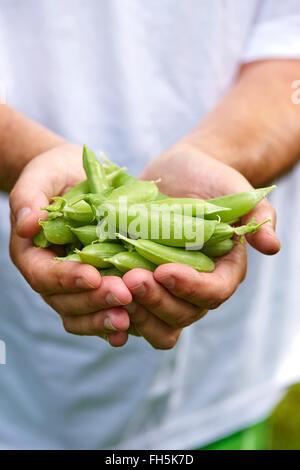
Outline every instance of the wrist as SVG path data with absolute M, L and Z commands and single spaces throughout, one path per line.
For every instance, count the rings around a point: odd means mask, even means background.
M 33 158 L 40 154 L 66 143 L 64 139 L 37 123 L 15 111 L 6 105 L 0 105 L 0 189 L 6 191 L 10 191 L 24 168 Z

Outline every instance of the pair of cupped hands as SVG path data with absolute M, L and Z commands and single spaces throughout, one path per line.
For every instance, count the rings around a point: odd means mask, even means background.
M 217 308 L 233 294 L 245 277 L 247 268 L 247 254 L 246 243 L 236 245 L 231 252 L 217 261 L 215 271 L 211 273 L 200 273 L 188 266 L 172 263 L 159 266 L 153 273 L 142 269 L 133 269 L 122 277 L 102 277 L 96 268 L 86 264 L 56 261 L 53 251 L 38 248 L 33 245 L 32 238 L 39 230 L 38 220 L 47 218 L 47 213 L 39 208 L 49 204 L 51 197 L 61 194 L 85 178 L 82 163 L 82 148 L 71 144 L 64 144 L 34 158 L 25 167 L 10 195 L 11 217 L 11 230 L 10 253 L 12 260 L 32 288 L 60 315 L 65 330 L 72 334 L 104 337 L 113 347 L 124 346 L 130 334 L 141 336 L 156 349 L 169 349 L 174 347 L 183 329 L 202 318 L 209 310 Z M 161 191 L 171 196 L 209 198 L 236 192 L 246 191 L 252 188 L 248 181 L 239 172 L 191 146 L 185 144 L 175 146 L 152 161 L 142 173 L 141 178 L 147 180 L 160 180 L 159 186 Z M 255 215 L 257 223 L 269 217 L 273 221 L 264 225 L 256 234 L 248 235 L 247 240 L 256 249 L 265 254 L 274 254 L 280 250 L 280 244 L 275 232 L 276 214 L 274 208 L 264 199 L 242 222 L 246 223 Z

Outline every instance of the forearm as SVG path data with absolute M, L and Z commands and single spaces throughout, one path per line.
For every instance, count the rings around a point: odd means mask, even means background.
M 63 139 L 47 129 L 15 111 L 6 105 L 0 104 L 0 190 L 5 191 L 10 191 L 20 174 L 25 165 L 33 158 L 39 154 L 64 143 Z
M 191 145 L 240 171 L 254 186 L 261 185 L 289 169 L 300 158 L 300 105 L 294 104 L 291 99 L 292 89 L 290 84 L 300 76 L 300 60 L 274 60 L 254 63 L 243 66 L 239 75 L 233 87 L 214 110 L 205 118 L 197 128 L 184 138 L 181 142 Z

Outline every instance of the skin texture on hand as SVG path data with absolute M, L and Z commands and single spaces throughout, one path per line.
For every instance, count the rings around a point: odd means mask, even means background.
M 182 329 L 200 318 L 210 309 L 215 308 L 231 296 L 245 275 L 247 259 L 245 245 L 238 245 L 227 255 L 218 260 L 214 273 L 198 273 L 189 267 L 173 264 L 160 265 L 153 274 L 143 270 L 133 270 L 125 274 L 122 280 L 118 278 L 101 279 L 99 272 L 91 266 L 67 262 L 53 261 L 53 252 L 34 247 L 30 239 L 38 230 L 38 219 L 47 217 L 39 208 L 47 204 L 51 196 L 61 194 L 84 178 L 80 148 L 63 142 L 58 137 L 3 105 L 0 111 L 0 187 L 9 191 L 25 164 L 29 161 L 12 191 L 10 199 L 12 211 L 11 257 L 26 279 L 62 317 L 65 328 L 71 333 L 107 335 L 111 345 L 118 346 L 125 344 L 129 333 L 141 335 L 156 348 L 167 349 L 174 346 Z M 251 185 L 260 186 L 290 168 L 300 156 L 299 107 L 291 103 L 291 82 L 297 77 L 300 60 L 269 60 L 243 65 L 235 83 L 213 111 L 202 120 L 198 127 L 167 152 L 154 159 L 141 175 L 142 179 L 153 180 L 161 179 L 160 190 L 171 196 L 210 198 L 251 189 Z M 258 223 L 269 217 L 273 223 L 267 223 L 255 234 L 247 235 L 248 242 L 256 249 L 265 254 L 275 254 L 281 247 L 275 234 L 276 214 L 274 208 L 264 199 L 241 223 L 247 223 L 254 215 Z M 45 153 L 34 158 L 40 151 Z
M 133 296 L 133 301 L 129 308 L 131 325 L 155 348 L 168 349 L 174 346 L 180 335 L 182 329 L 203 317 L 209 310 L 217 308 L 233 294 L 246 275 L 247 263 L 246 243 L 236 245 L 230 253 L 216 261 L 216 270 L 211 273 L 200 273 L 190 267 L 176 264 L 167 264 L 160 266 L 152 273 L 139 269 L 135 269 L 125 274 L 123 280 Z M 188 197 L 211 198 L 236 192 L 246 191 L 252 188 L 246 179 L 235 170 L 187 145 L 176 147 L 153 160 L 144 171 L 141 177 L 148 180 L 161 179 L 160 190 L 168 195 L 176 197 Z M 241 222 L 245 223 L 253 216 L 259 222 L 269 217 L 273 221 L 263 226 L 258 233 L 247 237 L 254 248 L 266 254 L 274 254 L 280 250 L 280 244 L 275 233 L 276 214 L 274 209 L 265 199 Z
M 132 301 L 132 295 L 120 277 L 108 277 L 101 278 L 100 273 L 90 265 L 73 262 L 62 262 L 54 259 L 56 254 L 50 249 L 41 249 L 33 245 L 32 238 L 39 229 L 38 221 L 47 217 L 46 211 L 41 211 L 39 207 L 49 205 L 49 200 L 52 196 L 62 194 L 69 188 L 82 181 L 85 177 L 82 165 L 82 148 L 69 144 L 64 144 L 33 158 L 24 169 L 10 195 L 11 217 L 12 228 L 11 232 L 10 249 L 11 259 L 34 290 L 41 294 L 44 300 L 60 314 L 66 331 L 80 335 L 93 335 L 100 336 L 106 339 L 114 346 L 121 346 L 125 344 L 128 338 L 129 316 L 124 307 Z
M 239 244 L 227 255 L 218 260 L 214 273 L 200 273 L 189 267 L 175 264 L 166 264 L 159 267 L 153 273 L 140 269 L 135 269 L 125 274 L 122 279 L 113 276 L 101 278 L 99 273 L 93 266 L 71 262 L 62 262 L 54 260 L 54 253 L 49 249 L 43 249 L 33 246 L 31 238 L 39 229 L 38 220 L 47 216 L 46 212 L 40 210 L 40 206 L 47 205 L 53 195 L 61 194 L 84 178 L 80 147 L 65 144 L 36 157 L 24 169 L 10 196 L 12 228 L 10 248 L 11 258 L 28 282 L 61 317 L 65 331 L 79 335 L 93 335 L 108 339 L 112 347 L 125 345 L 129 333 L 142 336 L 156 349 L 170 349 L 175 345 L 183 328 L 200 319 L 211 309 L 215 309 L 232 295 L 246 274 L 247 260 L 246 246 Z M 161 179 L 160 190 L 171 196 L 211 198 L 234 192 L 245 191 L 252 188 L 245 178 L 235 170 L 189 146 L 185 145 L 176 147 L 156 158 L 145 170 L 141 178 L 149 180 Z M 274 224 L 265 224 L 258 234 L 249 237 L 249 241 L 256 249 L 268 254 L 276 253 L 280 246 L 273 229 L 275 225 L 275 210 L 264 200 L 251 214 L 259 221 L 270 217 Z

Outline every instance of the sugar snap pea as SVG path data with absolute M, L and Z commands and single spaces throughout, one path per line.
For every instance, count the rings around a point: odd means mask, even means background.
M 125 172 L 121 172 L 111 179 L 111 183 L 114 188 L 116 188 L 138 181 L 137 178 L 134 177 Z
M 105 242 L 103 243 L 96 243 L 89 245 L 85 246 L 82 250 L 74 250 L 81 258 L 82 262 L 87 263 L 93 266 L 98 268 L 102 268 L 111 267 L 111 263 L 103 260 L 109 258 L 118 253 L 126 249 L 120 244 Z
M 73 253 L 63 257 L 57 257 L 54 259 L 61 261 L 73 261 L 82 263 L 81 258 L 78 254 L 74 253 Z
M 65 245 L 66 255 L 69 255 L 74 253 L 75 249 L 81 249 L 83 246 L 79 240 L 77 238 L 76 241 L 73 242 Z
M 150 240 L 146 240 L 140 239 L 136 240 L 130 239 L 118 234 L 119 238 L 133 245 L 139 254 L 153 263 L 157 265 L 168 263 L 180 263 L 192 267 L 198 271 L 205 272 L 212 272 L 214 269 L 214 262 L 204 254 L 199 251 L 188 251 L 184 249 L 167 246 L 164 246 Z
M 164 197 L 166 198 L 145 203 L 145 207 L 149 209 L 154 208 L 158 208 L 162 210 L 166 211 L 170 210 L 176 213 L 184 215 L 193 216 L 207 217 L 209 215 L 219 215 L 220 213 L 230 211 L 230 209 L 225 207 L 218 206 L 214 204 L 210 203 L 205 200 L 193 198 L 172 198 Z
M 107 276 L 113 276 L 122 277 L 123 275 L 123 273 L 114 267 L 110 267 L 112 268 L 100 269 L 98 269 L 102 277 Z
M 103 204 L 119 205 L 120 198 L 126 198 L 126 203 L 130 204 L 150 201 L 154 200 L 158 192 L 158 189 L 155 183 L 150 181 L 135 181 L 135 182 L 119 187 L 115 189 L 106 195 L 99 194 L 90 194 L 85 196 L 85 200 L 97 208 Z
M 72 220 L 80 222 L 87 224 L 91 223 L 95 218 L 95 213 L 90 205 L 86 201 L 82 200 L 80 200 L 74 204 L 65 206 L 63 210 L 63 215 L 71 219 Z
M 65 218 L 61 217 L 54 220 L 44 221 L 40 221 L 39 223 L 42 227 L 44 231 L 45 238 L 51 243 L 55 244 L 62 245 L 75 242 L 76 238 L 70 229 L 70 225 L 73 225 L 73 222 Z
M 116 188 L 132 183 L 139 181 L 138 179 L 132 176 L 125 172 L 120 172 L 120 173 L 113 177 L 111 181 L 112 186 Z M 158 191 L 156 196 L 153 200 L 159 200 L 166 199 L 170 198 L 168 196 Z
M 70 227 L 70 229 L 76 236 L 81 243 L 85 246 L 92 244 L 94 241 L 98 240 L 97 230 L 97 226 L 95 225 L 84 225 L 86 226 L 78 227 Z
M 219 213 L 222 222 L 227 222 L 233 219 L 239 218 L 251 211 L 256 205 L 272 191 L 277 187 L 274 184 L 273 186 L 262 188 L 240 193 L 236 193 L 212 199 L 207 200 L 207 202 L 220 206 L 230 208 L 230 211 Z
M 205 245 L 200 251 L 211 258 L 213 258 L 220 257 L 230 252 L 234 246 L 235 244 L 231 239 L 227 239 L 220 242 L 210 246 Z
M 115 225 L 119 232 L 128 234 L 132 238 L 138 238 L 149 239 L 168 246 L 180 247 L 199 248 L 210 239 L 214 232 L 218 221 L 214 220 L 206 220 L 201 218 L 185 216 L 175 213 L 166 213 L 159 210 L 154 213 L 149 211 L 143 204 L 136 204 L 121 212 L 116 208 L 115 214 L 110 213 L 108 217 L 103 220 L 103 224 L 100 227 L 99 238 L 102 238 L 101 231 L 105 232 L 106 225 L 108 228 L 108 232 L 111 237 L 110 227 Z
M 242 226 L 236 227 L 231 226 L 226 223 L 222 223 L 222 222 L 217 225 L 213 234 L 206 244 L 207 246 L 211 246 L 224 240 L 229 239 L 235 234 L 240 237 L 244 235 L 257 232 L 261 226 L 270 221 L 270 219 L 267 219 L 262 222 L 258 224 L 254 222 L 254 218 L 247 224 Z
M 42 227 L 39 232 L 34 236 L 33 241 L 35 246 L 43 248 L 46 248 L 50 246 L 50 243 L 45 236 L 44 230 Z
M 126 168 L 121 168 L 117 165 L 112 162 L 103 154 L 100 154 L 106 165 L 105 170 L 107 178 L 111 178 L 110 183 L 116 188 L 140 180 L 125 172 Z M 160 200 L 169 198 L 170 197 L 160 192 L 158 192 L 154 200 Z
M 157 266 L 146 259 L 139 254 L 135 251 L 124 251 L 117 254 L 105 260 L 109 262 L 113 265 L 119 270 L 124 273 L 132 269 L 136 268 L 140 268 L 148 270 L 153 272 Z
M 104 169 L 101 163 L 98 159 L 94 152 L 85 145 L 83 147 L 83 166 L 85 170 L 87 177 L 89 186 L 93 194 L 94 193 L 99 193 L 104 190 L 109 188 L 109 183 L 108 183 Z
M 70 201 L 75 198 L 81 195 L 89 193 L 91 190 L 89 184 L 87 180 L 85 180 L 80 183 L 76 185 L 69 190 L 65 193 L 64 192 L 63 199 L 64 199 L 69 202 Z

